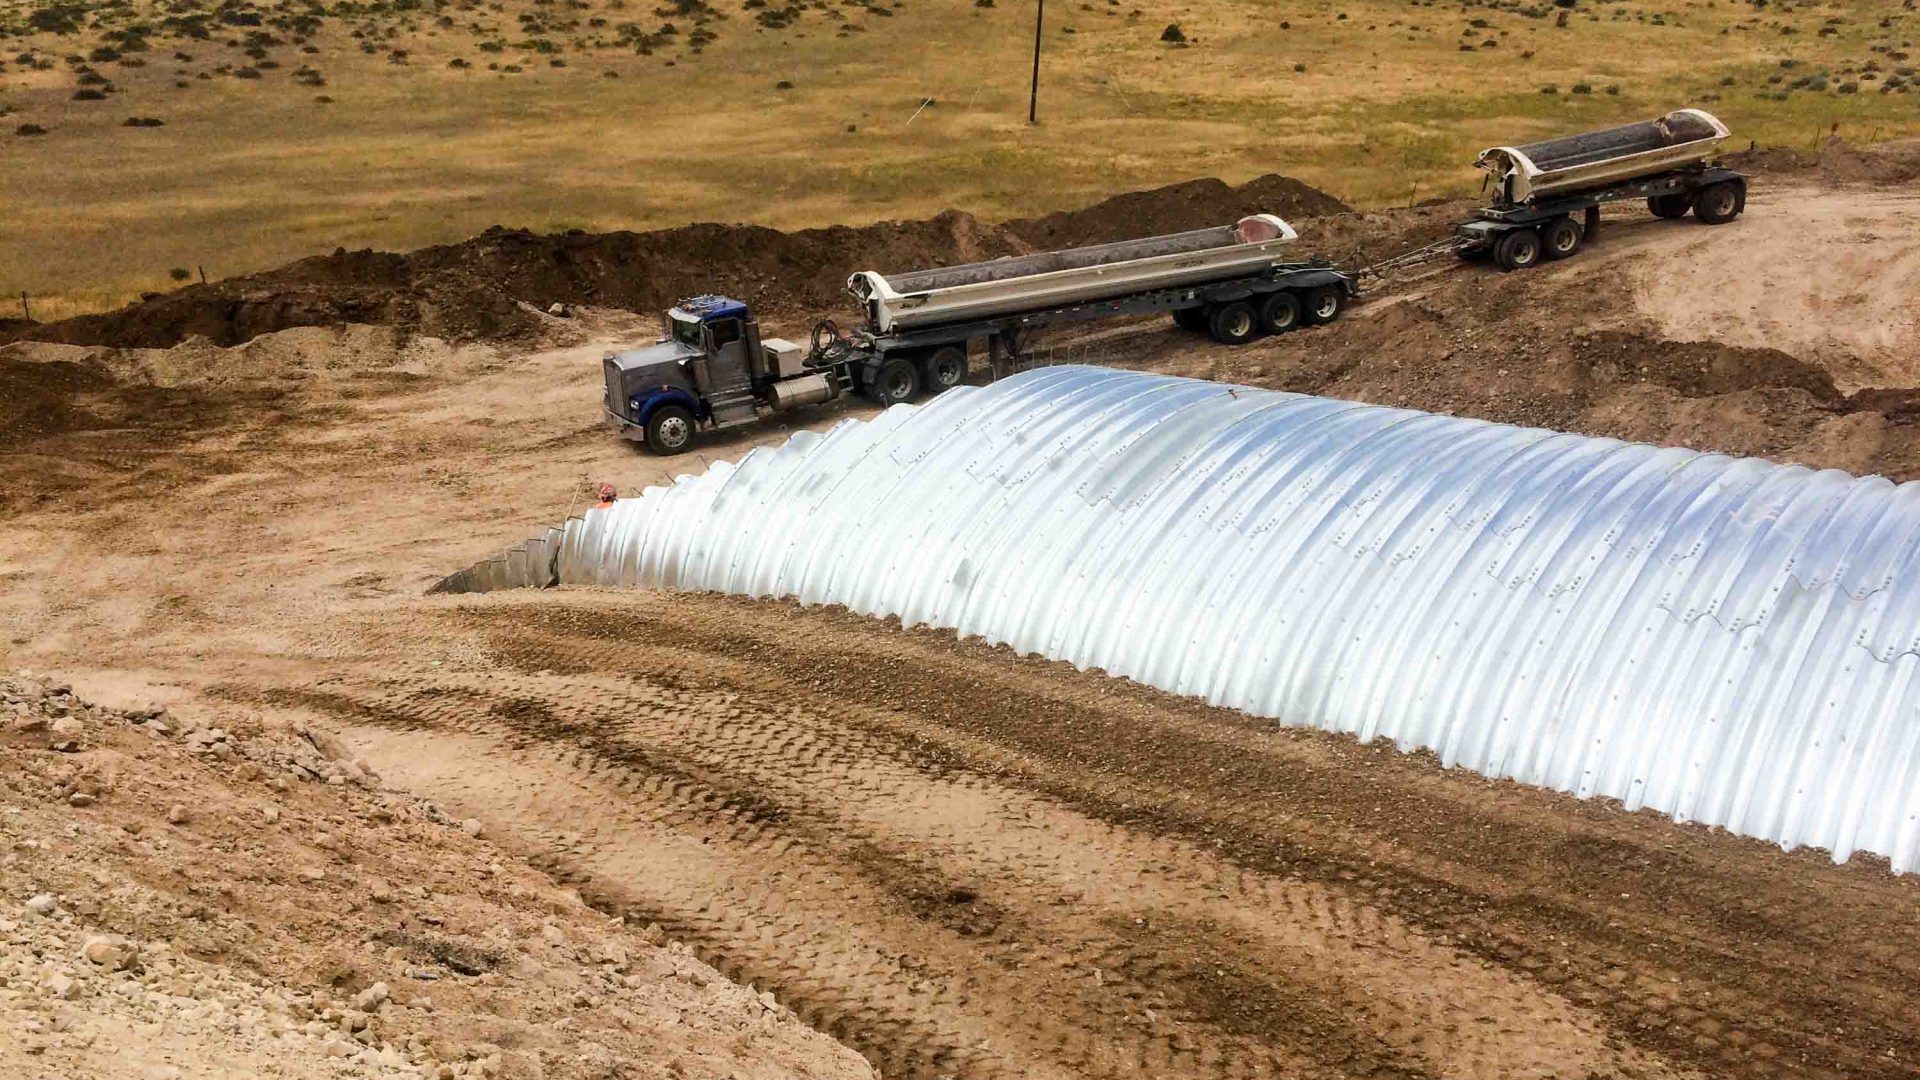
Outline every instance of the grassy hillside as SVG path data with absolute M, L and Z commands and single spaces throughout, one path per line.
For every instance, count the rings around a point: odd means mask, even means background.
M 1833 124 L 1858 141 L 1920 132 L 1920 95 L 1912 86 L 1920 16 L 1911 0 L 1501 0 L 1449 4 L 1431 0 L 1054 0 L 1047 11 L 1039 126 L 1024 122 L 1034 11 L 1029 0 L 310 0 L 0 0 L 0 291 L 34 293 L 39 318 L 117 305 L 139 290 L 169 287 L 174 267 L 225 276 L 339 246 L 402 248 L 467 236 L 496 223 L 541 229 L 651 227 L 708 219 L 792 226 L 926 214 L 953 205 L 996 216 L 1062 209 L 1119 190 L 1200 175 L 1292 174 L 1366 205 L 1473 190 L 1476 149 L 1703 104 L 1731 122 L 1738 138 L 1805 146 Z

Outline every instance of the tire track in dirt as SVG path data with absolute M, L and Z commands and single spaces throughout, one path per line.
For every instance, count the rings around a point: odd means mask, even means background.
M 1899 944 L 1920 932 L 1908 882 L 1861 863 L 1834 868 L 1817 851 L 1785 855 L 1763 845 L 1459 773 L 1443 773 L 1416 757 L 1308 732 L 1285 732 L 1235 714 L 934 633 L 891 633 L 852 615 L 710 597 L 611 598 L 606 595 L 473 612 L 505 654 L 560 670 L 631 670 L 642 663 L 693 672 L 710 686 L 723 659 L 734 682 L 910 743 L 919 759 L 942 768 L 977 768 L 1116 823 L 1213 846 L 1237 866 L 1334 885 L 1428 934 L 1606 1017 L 1613 1034 L 1649 1053 L 1718 1075 L 1907 1076 L 1920 1050 L 1912 1031 L 1920 962 Z M 645 643 L 670 652 L 638 656 Z
M 874 856 L 856 841 L 838 845 L 743 814 L 731 794 L 667 771 L 651 774 L 577 745 L 591 738 L 579 729 L 546 747 L 524 729 L 494 728 L 478 714 L 442 727 L 431 716 L 440 706 L 408 709 L 416 690 L 387 696 L 375 689 L 366 697 L 338 693 L 270 695 L 270 703 L 304 705 L 389 731 L 394 750 L 433 738 L 438 755 L 460 745 L 459 762 L 447 775 L 401 765 L 398 775 L 438 797 L 505 811 L 505 821 L 543 843 L 547 862 L 604 906 L 653 920 L 692 943 L 731 976 L 774 988 L 801 1015 L 865 1051 L 889 1074 L 919 1076 L 1125 1076 L 1145 1066 L 1170 1075 L 1333 1076 L 1339 1073 L 1274 1047 L 1230 1039 L 1210 1068 L 1196 1069 L 1195 1055 L 1157 1053 L 1149 1037 L 1099 1022 L 1110 1001 L 1085 1009 L 1055 981 L 1049 966 L 1024 963 L 1033 946 L 1027 934 L 1008 934 L 1001 918 L 979 947 L 967 939 L 982 927 L 932 912 L 969 894 L 922 867 Z M 1422 1070 L 1389 1069 L 1375 1076 L 1422 1076 Z M 1139 990 L 1113 984 L 1102 991 L 1110 997 Z M 560 826 L 589 822 L 581 833 Z
M 591 769 L 584 757 L 617 758 L 631 745 L 681 747 L 694 772 L 730 771 L 780 803 L 782 820 L 805 819 L 815 835 L 863 846 L 862 862 L 891 860 L 880 881 L 900 876 L 920 851 L 939 856 L 945 876 L 1071 891 L 1074 907 L 1099 907 L 1101 925 L 1122 928 L 1119 938 L 1057 916 L 1058 905 L 1009 897 L 1001 911 L 1019 911 L 1025 936 L 1086 945 L 1051 958 L 1063 982 L 1086 970 L 1127 971 L 1141 966 L 1128 945 L 1178 925 L 1185 952 L 1211 957 L 1196 967 L 1203 983 L 1228 983 L 1230 971 L 1247 965 L 1284 972 L 1313 991 L 1277 996 L 1255 979 L 1241 977 L 1231 991 L 1198 989 L 1196 1001 L 1171 1000 L 1161 1007 L 1177 1023 L 1213 1023 L 1258 1040 L 1268 1035 L 1259 1018 L 1283 1011 L 1305 1016 L 1318 1029 L 1345 1026 L 1338 1016 L 1362 1016 L 1387 1045 L 1423 1060 L 1465 1063 L 1471 1072 L 1510 1076 L 1560 1061 L 1605 1061 L 1598 1039 L 1563 1008 L 1540 1007 L 1538 990 L 1508 976 L 1475 972 L 1450 950 L 1437 950 L 1399 924 L 1315 887 L 1276 885 L 1248 876 L 1189 845 L 1136 836 L 962 772 L 930 777 L 881 740 L 751 694 L 735 699 L 724 712 L 703 708 L 700 694 L 597 681 L 583 709 L 577 682 L 553 679 L 544 693 L 523 679 L 494 677 L 494 685 L 509 685 L 522 706 L 556 718 L 594 712 L 617 717 L 612 741 L 591 737 L 569 764 Z M 1462 998 L 1501 1018 L 1501 1027 L 1462 1027 Z M 1355 938 L 1395 955 L 1384 968 L 1350 946 Z M 558 721 L 576 731 L 597 725 Z M 1339 1003 L 1339 1015 L 1327 1015 L 1328 1000 Z
M 454 673 L 266 697 L 403 733 L 477 741 L 482 757 L 507 752 L 545 821 L 595 817 L 579 790 L 611 783 L 622 817 L 742 855 L 760 870 L 706 866 L 708 881 L 757 880 L 696 897 L 698 878 L 631 889 L 666 841 L 543 836 L 555 872 L 578 879 L 586 869 L 608 907 L 635 908 L 682 935 L 735 976 L 773 985 L 799 1012 L 865 1050 L 891 1072 L 927 1075 L 1035 1074 L 1034 1048 L 1075 1075 L 1461 1076 L 1672 1075 L 1647 1056 L 1610 1046 L 1596 1023 L 1548 991 L 1430 940 L 1344 891 L 1249 874 L 1201 848 L 1104 823 L 927 754 L 912 741 L 792 705 L 787 695 L 757 693 L 752 668 L 663 645 L 623 645 L 523 625 L 494 637 L 505 652 L 530 658 L 521 672 Z M 860 928 L 883 948 L 829 937 L 792 903 L 825 892 L 827 918 L 880 921 Z M 960 1020 L 994 998 L 1016 1003 L 1016 1011 L 987 1007 L 987 1043 L 1009 1051 L 969 1056 Z M 962 986 L 964 1000 L 913 994 L 927 977 Z M 919 955 L 917 967 L 889 969 L 869 955 L 900 949 Z M 555 666 L 593 668 L 596 674 L 551 674 Z M 881 1016 L 859 1003 L 898 1002 Z M 786 917 L 769 938 L 765 920 Z

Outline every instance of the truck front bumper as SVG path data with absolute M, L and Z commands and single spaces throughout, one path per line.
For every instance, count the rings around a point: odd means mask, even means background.
M 632 441 L 642 441 L 645 437 L 644 429 L 613 410 L 603 406 L 603 424 L 613 429 L 622 437 Z

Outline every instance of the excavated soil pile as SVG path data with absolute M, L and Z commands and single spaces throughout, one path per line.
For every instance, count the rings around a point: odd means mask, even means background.
M 284 407 L 285 388 L 256 381 L 215 389 L 199 385 L 167 386 L 115 371 L 98 357 L 84 356 L 71 360 L 0 354 L 0 451 L 19 463 L 0 484 L 0 511 L 13 511 L 86 490 L 101 498 L 124 496 L 166 479 L 203 474 L 231 455 L 232 446 L 193 446 L 199 434 L 210 431 L 267 432 L 291 422 Z
M 889 271 L 982 260 L 1053 246 L 1100 242 L 1219 224 L 1258 209 L 1295 217 L 1344 211 L 1338 200 L 1288 178 L 1267 175 L 1236 188 L 1210 179 L 1121 196 L 1084 210 L 998 225 L 983 224 L 964 212 L 948 211 L 927 220 L 785 232 L 753 225 L 700 224 L 650 232 L 540 234 L 496 227 L 471 240 L 402 254 L 341 250 L 266 272 L 178 290 L 115 311 L 0 332 L 0 339 L 127 347 L 169 347 L 196 335 L 226 346 L 289 327 L 358 323 L 389 325 L 453 340 L 509 339 L 526 333 L 539 321 L 532 310 L 559 302 L 655 312 L 692 293 L 721 292 L 749 301 L 766 317 L 826 315 L 845 306 L 844 281 L 850 272 L 868 267 Z
M 1863 323 L 1895 336 L 1913 315 L 1911 295 L 1862 287 L 1833 296 L 1818 277 L 1770 291 L 1777 300 L 1792 294 L 1813 316 L 1797 328 L 1764 336 L 1778 347 L 1703 337 L 1750 323 L 1763 309 L 1719 280 L 1695 281 L 1712 255 L 1763 251 L 1804 227 L 1772 204 L 1755 203 L 1744 221 L 1722 232 L 1629 212 L 1609 220 L 1595 249 L 1567 263 L 1508 276 L 1479 264 L 1441 266 L 1423 279 L 1380 289 L 1383 298 L 1320 332 L 1282 336 L 1237 349 L 1196 345 L 1192 336 L 1160 337 L 1128 358 L 1157 370 L 1559 430 L 1777 459 L 1920 480 L 1920 391 L 1904 380 L 1861 386 L 1862 363 L 1843 363 L 1848 331 Z M 1877 193 L 1830 196 L 1798 212 L 1856 216 L 1876 211 Z M 1888 217 L 1875 250 L 1892 259 L 1904 244 L 1891 229 L 1905 217 Z M 1397 212 L 1390 226 L 1423 227 L 1417 211 Z M 1826 238 L 1842 257 L 1853 244 L 1844 233 Z M 1357 227 L 1356 218 L 1341 218 L 1334 227 Z
M 58 682 L 0 675 L 0 843 L 0 1030 L 0 1075 L 18 1078 L 215 1075 L 194 1064 L 220 1062 L 219 1075 L 304 1077 L 628 1077 L 634 1061 L 657 1062 L 670 1076 L 871 1078 L 865 1061 L 802 1025 L 773 999 L 726 981 L 654 928 L 609 919 L 496 847 L 477 821 L 451 819 L 432 804 L 384 790 L 380 779 L 325 732 L 242 718 L 217 727 L 192 710 L 99 708 Z
M 89 425 L 90 419 L 76 404 L 76 399 L 109 386 L 111 379 L 96 366 L 62 361 L 35 362 L 0 356 L 0 449 L 11 449 L 38 436 L 56 432 L 81 429 Z
M 1073 247 L 1216 226 L 1253 212 L 1273 213 L 1287 219 L 1322 217 L 1349 212 L 1350 207 L 1326 193 L 1283 175 L 1269 174 L 1234 188 L 1217 179 L 1199 179 L 1148 191 L 1122 194 L 1081 210 L 1060 212 L 1033 219 L 1009 221 L 1003 227 L 1036 249 Z
M 1829 137 L 1815 150 L 1800 150 L 1782 147 L 1757 148 L 1725 155 L 1723 163 L 1750 175 L 1761 176 L 1816 175 L 1830 184 L 1892 185 L 1920 180 L 1920 140 L 1904 140 L 1861 149 L 1837 137 Z

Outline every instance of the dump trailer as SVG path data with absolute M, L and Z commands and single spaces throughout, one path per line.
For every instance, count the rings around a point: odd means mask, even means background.
M 1488 255 L 1505 271 L 1568 257 L 1597 237 L 1602 204 L 1642 199 L 1661 218 L 1679 219 L 1691 212 L 1701 223 L 1716 225 L 1732 221 L 1745 209 L 1746 179 L 1738 172 L 1711 163 L 1711 157 L 1731 133 L 1721 121 L 1700 109 L 1679 109 L 1656 119 L 1523 145 L 1495 147 L 1483 151 L 1474 164 L 1488 173 L 1496 200 L 1457 227 L 1454 241 L 1441 245 L 1469 256 Z
M 846 287 L 862 307 L 862 323 L 845 334 L 829 320 L 817 324 L 807 345 L 763 336 L 748 304 L 716 295 L 683 300 L 666 314 L 666 332 L 657 344 L 604 356 L 607 423 L 662 455 L 685 451 L 701 429 L 725 429 L 754 422 L 771 413 L 860 393 L 885 406 L 949 388 L 966 380 L 976 347 L 995 362 L 1018 359 L 1035 330 L 1056 324 L 1167 311 L 1178 324 L 1230 345 L 1336 319 L 1354 293 L 1354 278 L 1321 259 L 1289 261 L 1286 248 L 1297 240 L 1297 231 L 1277 216 L 1257 213 L 1226 226 L 901 274 L 854 273 Z

